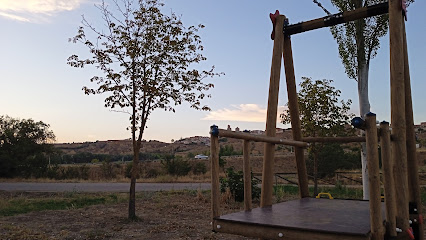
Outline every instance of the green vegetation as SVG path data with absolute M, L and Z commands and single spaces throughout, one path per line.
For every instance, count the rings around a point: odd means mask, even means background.
M 25 178 L 34 177 L 44 177 L 47 175 L 50 156 L 54 155 L 54 149 L 50 142 L 54 141 L 55 137 L 54 133 L 49 130 L 49 125 L 41 121 L 37 122 L 31 119 L 16 119 L 6 116 L 0 116 L 0 178 L 25 177 Z
M 192 168 L 190 163 L 182 158 L 181 156 L 169 155 L 166 159 L 161 161 L 162 164 L 167 173 L 174 176 L 183 176 L 188 175 Z
M 313 81 L 311 78 L 303 77 L 298 94 L 298 101 L 302 132 L 305 137 L 322 137 L 345 136 L 354 134 L 354 130 L 348 127 L 353 114 L 349 114 L 351 100 L 345 101 L 339 100 L 341 91 L 331 85 L 333 81 L 325 79 Z M 340 145 L 336 144 L 316 143 L 312 143 L 308 148 L 309 158 L 307 162 L 310 171 L 314 177 L 314 182 L 315 186 L 314 195 L 318 193 L 317 185 L 318 183 L 317 179 L 321 170 L 323 175 L 328 175 L 333 174 L 336 169 L 341 168 L 345 169 L 354 167 L 352 158 L 357 155 L 350 154 L 346 155 Z M 291 123 L 291 118 L 289 108 L 280 116 L 283 124 Z M 334 151 L 339 152 L 340 155 L 333 154 Z M 327 155 L 334 155 L 333 159 Z
M 224 145 L 226 146 L 221 147 L 223 146 L 220 147 L 219 156 L 229 156 L 238 155 L 242 155 L 242 151 L 235 151 L 233 145 Z
M 243 172 L 241 171 L 236 172 L 232 167 L 226 169 L 226 177 L 224 178 L 220 177 L 220 189 L 222 193 L 226 191 L 228 187 L 235 201 L 240 202 L 244 201 L 244 187 Z M 257 199 L 260 197 L 261 189 L 257 186 L 260 182 L 252 177 L 252 182 L 251 180 L 252 188 L 252 199 Z
M 31 212 L 47 210 L 59 210 L 83 208 L 91 205 L 106 204 L 113 204 L 127 201 L 127 195 L 121 194 L 87 194 L 71 192 L 67 193 L 54 194 L 36 198 L 29 198 L 24 195 L 20 196 L 0 198 L 0 216 L 9 216 Z

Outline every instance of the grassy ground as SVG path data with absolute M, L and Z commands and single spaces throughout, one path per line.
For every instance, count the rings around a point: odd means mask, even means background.
M 125 202 L 127 201 L 127 194 L 121 193 L 78 193 L 74 192 L 60 193 L 18 193 L 14 192 L 8 193 L 5 192 L 0 199 L 0 216 L 10 216 L 32 212 L 48 210 L 65 210 L 82 208 L 93 205 L 106 204 L 115 204 Z

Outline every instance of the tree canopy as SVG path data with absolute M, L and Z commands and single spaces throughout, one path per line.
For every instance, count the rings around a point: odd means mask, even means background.
M 24 177 L 42 177 L 46 173 L 48 165 L 48 155 L 54 151 L 51 143 L 55 140 L 55 134 L 49 129 L 49 125 L 41 121 L 37 122 L 31 119 L 17 119 L 6 116 L 0 116 L 0 177 L 15 177 L 19 176 Z
M 302 131 L 304 136 L 341 136 L 347 134 L 346 127 L 349 123 L 353 115 L 349 113 L 350 105 L 352 101 L 339 100 L 341 91 L 331 85 L 333 81 L 325 79 L 312 81 L 312 79 L 307 77 L 302 77 L 301 88 L 298 93 L 298 100 Z M 289 109 L 287 108 L 284 113 L 280 115 L 282 123 L 287 124 L 291 122 L 291 119 Z

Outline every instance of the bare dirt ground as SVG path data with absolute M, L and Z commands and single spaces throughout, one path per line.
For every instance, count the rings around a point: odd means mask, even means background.
M 172 239 L 250 239 L 231 235 L 212 233 L 210 223 L 210 197 L 208 193 L 184 192 L 147 192 L 138 197 L 137 204 L 137 215 L 141 217 L 139 221 L 133 222 L 127 220 L 127 203 L 108 205 L 96 205 L 78 209 L 42 211 L 0 218 L 0 239 L 22 240 L 31 239 L 63 239 L 67 240 L 76 239 L 127 239 L 151 239 L 155 240 Z M 25 194 L 31 196 L 39 197 L 44 193 L 21 193 L 1 192 L 0 197 L 5 197 L 6 194 Z M 234 203 L 227 206 L 227 210 L 237 211 L 243 205 Z

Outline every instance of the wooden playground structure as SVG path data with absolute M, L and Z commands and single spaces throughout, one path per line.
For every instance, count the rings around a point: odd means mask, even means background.
M 216 126 L 211 126 L 212 220 L 213 232 L 228 233 L 264 239 L 318 239 L 322 240 L 333 239 L 423 239 L 423 224 L 414 130 L 412 102 L 404 17 L 405 11 L 401 0 L 390 0 L 387 2 L 292 25 L 288 25 L 288 19 L 277 11 L 271 18 L 274 28 L 272 36 L 274 42 L 271 71 L 265 136 L 253 135 L 246 133 L 220 129 Z M 368 113 L 364 119 L 359 118 L 352 122 L 354 126 L 365 130 L 366 137 L 334 138 L 330 137 L 302 138 L 290 36 L 294 34 L 387 13 L 389 13 L 390 61 L 391 113 L 392 131 L 388 122 L 382 122 L 377 129 L 376 114 Z M 370 201 L 354 200 L 336 200 L 309 198 L 308 179 L 304 155 L 304 150 L 310 142 L 358 142 L 366 141 L 369 176 Z M 220 215 L 219 156 L 219 137 L 243 139 L 244 206 L 245 211 L 224 215 Z M 300 199 L 276 204 L 272 202 L 274 175 L 274 150 L 276 144 L 294 146 Z M 252 209 L 249 141 L 265 142 L 265 146 L 262 175 L 262 187 L 260 207 Z M 276 128 L 279 84 L 282 58 L 284 63 L 293 140 L 276 138 Z M 378 147 L 380 139 L 385 198 L 382 204 Z

